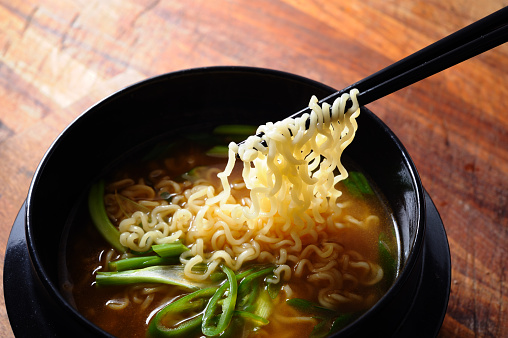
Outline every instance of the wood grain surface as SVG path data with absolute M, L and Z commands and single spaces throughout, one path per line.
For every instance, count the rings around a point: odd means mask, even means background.
M 3 258 L 11 226 L 25 198 L 34 172 L 41 158 L 54 139 L 77 116 L 95 102 L 125 86 L 154 75 L 187 68 L 217 65 L 242 65 L 271 68 L 296 73 L 340 89 L 508 4 L 507 0 L 409 0 L 405 1 L 385 0 L 344 1 L 338 0 L 200 0 L 196 1 L 126 0 L 0 0 L 0 252 Z M 508 45 L 503 45 L 369 105 L 401 139 L 415 162 L 425 186 L 441 214 L 450 244 L 452 264 L 452 283 L 448 310 L 440 333 L 440 337 L 508 337 L 507 294 L 508 176 Z M 7 337 L 12 334 L 2 297 L 0 307 L 0 336 Z

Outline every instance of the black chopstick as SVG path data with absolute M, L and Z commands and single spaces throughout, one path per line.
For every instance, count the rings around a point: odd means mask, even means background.
M 500 45 L 508 41 L 508 6 L 497 11 L 426 47 L 375 73 L 319 101 L 320 105 L 325 102 L 331 104 L 337 98 L 355 88 L 359 90 L 357 97 L 359 105 L 363 106 L 448 68 Z M 296 118 L 312 111 L 307 107 L 290 116 L 292 118 Z M 348 104 L 352 104 L 349 99 Z

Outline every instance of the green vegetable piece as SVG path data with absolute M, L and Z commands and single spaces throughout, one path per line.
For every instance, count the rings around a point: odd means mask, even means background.
M 245 125 L 220 125 L 213 130 L 213 134 L 218 135 L 239 135 L 246 136 L 253 135 L 255 134 L 257 130 L 257 126 Z
M 243 295 L 244 294 L 248 293 L 248 291 L 252 290 L 251 283 L 256 279 L 262 277 L 264 277 L 274 271 L 274 267 L 270 267 L 252 273 L 248 275 L 241 281 L 239 286 L 238 289 L 239 294 Z
M 206 155 L 209 156 L 213 157 L 226 158 L 228 157 L 229 150 L 228 146 L 217 145 L 206 151 Z
M 286 301 L 287 304 L 302 312 L 309 314 L 322 316 L 329 317 L 336 315 L 336 312 L 330 309 L 323 307 L 320 305 L 304 299 L 298 298 L 293 298 Z
M 362 196 L 362 194 L 358 188 L 355 184 L 353 180 L 351 180 L 348 176 L 348 178 L 343 181 L 342 181 L 344 185 L 352 196 L 357 198 L 361 198 Z
M 153 251 L 162 257 L 176 257 L 180 255 L 182 253 L 189 250 L 189 248 L 179 241 L 175 241 L 177 242 L 161 244 L 153 245 L 152 246 Z
M 370 195 L 374 194 L 374 193 L 367 180 L 365 176 L 360 172 L 354 171 L 350 171 L 348 177 L 343 182 L 343 183 L 351 194 L 352 195 L 358 198 L 362 197 L 362 195 Z
M 261 289 L 260 284 L 260 279 L 264 277 L 269 274 L 273 273 L 274 266 L 267 268 L 249 273 L 242 280 L 239 285 L 238 290 L 238 299 L 239 299 L 237 307 L 242 310 L 249 311 L 253 311 L 256 307 L 255 303 L 258 298 Z
M 214 282 L 220 282 L 227 278 L 227 276 L 224 272 L 220 271 L 214 271 L 210 276 L 210 280 Z M 240 272 L 239 271 L 236 275 L 237 280 L 241 280 L 243 278 L 247 275 L 255 271 L 257 269 L 253 268 L 247 270 Z M 204 268 L 203 273 L 206 269 L 206 265 L 204 265 L 205 269 Z M 194 268 L 195 268 L 200 265 L 195 265 Z
M 275 299 L 279 294 L 282 288 L 282 283 L 280 282 L 278 283 L 267 283 L 267 289 L 268 293 L 272 299 Z
M 379 237 L 378 245 L 378 249 L 380 264 L 384 272 L 388 279 L 392 281 L 395 278 L 397 266 L 397 262 L 391 253 L 389 246 L 387 244 L 387 240 L 385 235 L 382 232 Z
M 188 172 L 181 175 L 182 179 L 187 180 L 191 182 L 193 182 L 200 178 L 201 177 L 201 173 L 205 172 L 207 169 L 206 167 L 202 166 L 197 166 L 188 171 Z
M 263 326 L 269 324 L 268 320 L 262 317 L 247 311 L 235 310 L 234 312 L 234 316 L 238 316 L 239 317 L 250 321 L 256 325 L 257 326 Z
M 314 327 L 309 336 L 309 338 L 323 338 L 329 335 L 329 328 L 331 324 L 331 319 L 327 318 L 323 318 L 323 319 L 319 321 L 317 325 L 315 326 Z
M 258 296 L 260 291 L 260 284 L 259 279 L 256 279 L 249 283 L 249 288 L 248 292 L 239 292 L 237 304 L 237 308 L 242 310 L 249 311 L 253 311 L 254 309 L 254 303 Z
M 120 233 L 116 227 L 112 224 L 107 215 L 104 203 L 104 181 L 101 180 L 90 188 L 88 199 L 89 212 L 93 223 L 99 232 L 108 243 L 117 251 L 124 254 L 127 250 L 120 242 Z
M 222 263 L 221 268 L 226 273 L 228 280 L 222 284 L 209 301 L 204 312 L 202 324 L 202 331 L 204 335 L 211 336 L 218 336 L 226 330 L 230 323 L 235 309 L 238 289 L 237 281 L 235 273 L 229 268 Z M 218 301 L 223 299 L 222 306 L 222 311 L 215 326 L 214 319 L 218 305 Z M 224 300 L 223 297 L 227 290 L 227 295 Z
M 203 273 L 207 271 L 208 267 L 209 266 L 205 263 L 198 263 L 192 267 L 192 271 L 198 273 Z
M 339 331 L 340 330 L 347 326 L 348 324 L 352 322 L 353 318 L 353 314 L 344 314 L 339 316 L 334 320 L 329 332 L 328 332 L 327 336 Z
M 322 338 L 330 336 L 339 331 L 345 327 L 351 322 L 353 318 L 353 314 L 343 314 L 335 318 L 331 317 L 313 317 L 319 320 L 317 325 L 313 329 L 308 338 Z
M 320 305 L 304 299 L 298 298 L 295 298 L 285 301 L 291 306 L 304 313 L 312 315 L 315 318 L 319 320 L 317 325 L 313 329 L 309 337 L 312 338 L 319 338 L 326 337 L 342 329 L 351 322 L 353 315 L 351 314 L 344 314 L 337 317 L 337 312 L 333 310 L 320 306 Z
M 217 288 L 213 287 L 203 289 L 199 290 L 185 296 L 169 304 L 157 313 L 150 322 L 147 332 L 147 337 L 184 337 L 198 331 L 201 325 L 203 316 L 200 314 L 193 317 L 190 319 L 169 326 L 165 317 L 175 314 L 184 315 L 187 313 L 193 314 L 202 311 L 206 305 L 209 297 L 210 297 L 216 292 Z
M 227 144 L 230 142 L 239 142 L 244 140 L 248 137 L 255 134 L 257 130 L 257 126 L 243 125 L 222 125 L 217 127 L 213 130 L 213 134 L 216 138 L 216 144 Z
M 209 277 L 211 281 L 216 282 L 220 282 L 227 278 L 227 275 L 222 271 L 215 271 L 211 273 L 210 277 Z M 256 271 L 256 268 L 250 268 L 250 269 L 242 271 L 237 273 L 236 276 L 237 281 L 241 279 L 255 271 Z M 206 264 L 198 264 L 193 267 L 193 270 L 195 270 L 198 272 L 205 272 L 207 268 Z
M 220 271 L 215 271 L 211 273 L 209 278 L 210 278 L 211 281 L 216 282 L 220 282 L 224 281 L 227 277 L 228 276 L 224 273 Z
M 350 174 L 356 185 L 363 194 L 372 194 L 374 193 L 367 180 L 365 176 L 360 172 L 353 171 Z
M 237 280 L 242 280 L 240 279 L 244 278 L 254 272 L 258 270 L 259 269 L 255 267 L 247 270 L 241 271 L 243 272 L 238 272 L 236 275 Z
M 254 304 L 254 308 L 253 313 L 263 318 L 268 319 L 272 312 L 273 308 L 273 302 L 270 296 L 266 290 L 266 289 L 262 288 L 259 293 L 259 295 Z
M 170 194 L 170 193 L 165 191 L 160 194 L 160 197 L 168 202 L 172 202 L 171 201 L 174 196 L 174 194 Z
M 141 257 L 135 257 L 127 258 L 116 261 L 109 262 L 108 266 L 110 271 L 121 271 L 137 269 L 151 266 L 162 265 L 171 265 L 180 263 L 178 257 L 167 257 L 167 258 L 156 256 L 143 256 Z
M 131 270 L 110 272 L 98 272 L 96 276 L 96 282 L 97 286 L 124 285 L 139 283 L 157 283 L 181 286 L 188 289 L 198 289 L 216 285 L 214 283 L 191 281 L 185 277 L 183 266 L 179 265 L 170 265 L 168 266 L 154 266 L 135 270 Z

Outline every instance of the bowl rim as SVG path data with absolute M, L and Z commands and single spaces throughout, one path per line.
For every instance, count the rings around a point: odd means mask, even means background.
M 69 125 L 64 128 L 50 145 L 38 165 L 30 184 L 26 201 L 25 226 L 25 235 L 31 264 L 44 288 L 57 303 L 74 316 L 80 322 L 98 333 L 108 336 L 113 336 L 96 325 L 79 313 L 61 294 L 58 286 L 53 283 L 47 273 L 34 242 L 32 211 L 33 196 L 45 167 L 65 135 L 72 132 L 80 120 L 98 110 L 102 105 L 145 86 L 152 85 L 157 82 L 164 81 L 188 75 L 195 75 L 201 73 L 221 73 L 225 72 L 250 73 L 280 77 L 335 91 L 336 89 L 315 80 L 299 75 L 279 70 L 245 66 L 209 66 L 185 69 L 156 75 L 130 84 L 108 95 L 88 108 L 74 119 Z M 415 192 L 418 218 L 416 221 L 417 225 L 413 241 L 410 245 L 412 248 L 401 272 L 390 288 L 375 304 L 352 323 L 341 330 L 339 334 L 348 334 L 354 331 L 353 323 L 363 320 L 367 320 L 375 315 L 380 305 L 391 302 L 399 292 L 394 285 L 406 282 L 415 267 L 415 264 L 421 255 L 423 245 L 425 229 L 425 201 L 423 185 L 415 165 L 406 149 L 400 140 L 383 121 L 366 107 L 362 107 L 390 137 L 401 153 L 411 178 L 413 188 Z

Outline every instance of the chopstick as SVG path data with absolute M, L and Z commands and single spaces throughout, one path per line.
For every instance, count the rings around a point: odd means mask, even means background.
M 359 105 L 363 106 L 437 73 L 502 44 L 508 41 L 508 6 L 497 11 L 418 51 L 379 71 L 319 101 L 320 105 L 325 102 L 332 104 L 335 99 L 355 88 L 359 90 L 357 97 Z M 312 111 L 307 107 L 290 116 L 292 118 L 296 118 Z M 349 99 L 346 109 L 350 107 L 352 103 Z

